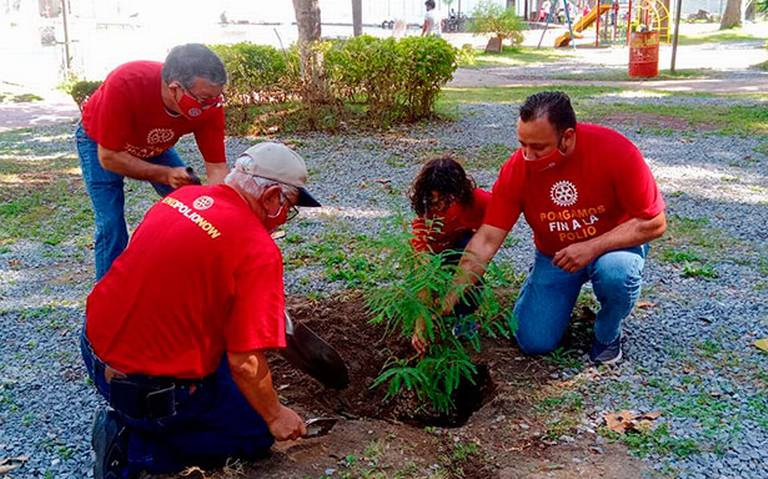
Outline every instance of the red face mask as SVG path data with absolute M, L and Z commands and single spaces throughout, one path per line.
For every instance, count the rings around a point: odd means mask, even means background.
M 530 159 L 526 157 L 524 150 L 523 151 L 523 158 L 526 162 L 527 168 L 539 173 L 554 167 L 561 163 L 566 158 L 560 149 L 560 145 L 562 141 L 562 136 L 557 144 L 556 148 L 553 151 L 546 155 L 535 159 Z
M 179 100 L 178 105 L 181 111 L 180 113 L 185 117 L 189 119 L 195 119 L 202 115 L 207 110 L 220 104 L 221 100 L 221 96 L 214 97 L 203 102 L 202 103 L 184 91 L 182 98 Z

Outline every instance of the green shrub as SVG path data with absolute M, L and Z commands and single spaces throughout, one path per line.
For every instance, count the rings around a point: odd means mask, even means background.
M 365 104 L 367 113 L 375 123 L 385 123 L 398 116 L 397 99 L 402 83 L 402 60 L 398 53 L 397 42 L 394 38 L 380 39 L 364 35 L 341 42 L 334 42 L 323 57 L 329 86 L 332 95 L 340 100 L 360 104 Z
M 477 53 L 474 47 L 470 44 L 464 44 L 461 49 L 457 49 L 456 53 L 457 57 L 457 64 L 460 66 L 472 66 L 476 65 L 477 61 Z
M 270 46 L 258 45 L 246 42 L 229 45 L 210 45 L 210 47 L 222 60 L 228 75 L 228 81 L 225 91 L 225 102 L 227 122 L 227 132 L 231 134 L 247 134 L 271 128 L 273 121 L 264 118 L 263 109 L 269 105 L 286 103 L 292 100 L 298 90 L 299 80 L 299 62 L 297 49 L 293 48 L 286 51 L 282 51 Z M 281 123 L 281 119 L 277 118 L 277 123 Z M 268 107 L 268 111 L 275 110 Z
M 485 0 L 476 6 L 472 14 L 472 19 L 469 25 L 469 31 L 476 33 L 493 33 L 503 40 L 508 39 L 512 45 L 518 45 L 522 43 L 523 39 L 523 23 L 512 8 L 505 9 L 499 5 L 488 0 Z
M 297 85 L 299 70 L 298 54 L 296 49 L 282 51 L 270 46 L 258 45 L 246 42 L 229 45 L 211 45 L 210 48 L 223 60 L 228 76 L 228 83 L 226 89 L 228 104 L 241 105 L 261 104 L 286 101 L 295 90 Z
M 227 127 L 230 134 L 273 132 L 280 129 L 334 129 L 343 123 L 363 118 L 366 126 L 386 126 L 395 121 L 412 121 L 431 116 L 440 88 L 450 80 L 456 67 L 456 50 L 439 37 L 412 37 L 399 40 L 392 38 L 380 39 L 369 36 L 359 36 L 348 40 L 320 41 L 312 46 L 322 57 L 322 70 L 319 74 L 328 91 L 322 94 L 323 100 L 312 105 L 303 104 L 299 54 L 295 46 L 284 52 L 271 47 L 242 43 L 231 45 L 215 45 L 211 47 L 223 60 L 229 76 L 229 82 L 226 89 Z
M 451 78 L 457 66 L 456 61 L 456 50 L 443 39 L 435 36 L 405 37 L 398 42 L 399 50 L 402 61 L 403 84 L 401 93 L 405 99 L 404 103 L 407 120 L 415 120 L 428 117 L 432 114 L 434 104 L 441 89 Z
M 60 84 L 58 88 L 71 96 L 81 111 L 84 103 L 102 83 L 102 81 L 79 80 L 77 77 L 73 76 L 67 80 Z
M 376 126 L 403 119 L 412 121 L 431 115 L 435 101 L 441 87 L 450 80 L 456 67 L 456 50 L 443 39 L 436 37 L 409 37 L 399 40 L 392 38 L 380 39 L 369 36 L 358 36 L 345 41 L 332 42 L 324 53 L 325 71 L 331 94 L 339 100 L 355 104 L 363 104 L 370 120 Z

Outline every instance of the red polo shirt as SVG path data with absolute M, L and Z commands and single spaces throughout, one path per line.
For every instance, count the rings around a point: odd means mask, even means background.
M 638 149 L 625 137 L 616 131 L 596 125 L 579 123 L 576 130 L 576 146 L 573 154 L 552 168 L 540 172 L 523 159 L 521 150 L 516 151 L 503 165 L 492 191 L 492 198 L 483 223 L 510 231 L 522 212 L 532 229 L 536 246 L 542 253 L 552 256 L 561 249 L 571 244 L 587 240 L 603 234 L 632 218 L 650 219 L 664 210 L 665 203 L 650 170 Z
M 236 191 L 225 185 L 182 187 L 153 206 L 133 235 L 127 248 L 115 261 L 108 272 L 96 285 L 86 301 L 86 332 L 96 354 L 105 362 L 120 372 L 184 378 L 198 378 L 213 373 L 224 353 L 285 347 L 283 270 L 281 253 L 269 234 Z
M 482 223 L 486 208 L 490 200 L 491 194 L 477 187 L 473 192 L 472 202 L 466 206 L 456 201 L 450 205 L 443 216 L 429 221 L 422 217 L 415 218 L 412 223 L 412 229 L 414 236 L 411 241 L 415 251 L 429 251 L 437 253 L 442 251 L 454 244 L 467 233 L 474 233 Z
M 180 137 L 188 133 L 193 133 L 204 160 L 211 163 L 226 162 L 224 143 L 224 112 L 221 106 L 208 108 L 199 116 L 192 120 L 179 116 L 172 116 L 166 109 L 161 96 L 162 80 L 161 76 L 162 62 L 136 61 L 119 66 L 109 74 L 102 84 L 87 101 L 83 107 L 82 124 L 87 134 L 99 145 L 114 151 L 125 151 L 139 158 L 147 159 L 158 155 L 175 145 Z

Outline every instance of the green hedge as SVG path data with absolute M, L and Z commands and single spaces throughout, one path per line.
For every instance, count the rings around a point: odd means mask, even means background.
M 242 105 L 281 102 L 286 101 L 296 89 L 299 78 L 299 58 L 296 50 L 281 51 L 272 47 L 244 42 L 230 45 L 214 45 L 210 47 L 223 61 L 228 74 L 227 99 L 229 104 Z
M 323 75 L 328 91 L 328 112 L 323 113 L 323 127 L 351 119 L 362 111 L 369 126 L 380 126 L 403 120 L 412 121 L 430 116 L 441 87 L 450 80 L 456 68 L 457 51 L 444 40 L 437 37 L 409 37 L 398 40 L 393 38 L 381 39 L 368 36 L 360 36 L 345 40 L 321 41 L 314 46 L 322 55 Z M 233 45 L 215 45 L 211 47 L 224 61 L 230 80 L 227 88 L 228 124 L 232 133 L 279 128 L 281 123 L 290 123 L 294 128 L 304 114 L 315 127 L 317 112 L 309 112 L 299 104 L 301 83 L 298 52 L 295 47 L 285 52 L 271 47 L 244 43 Z M 279 112 L 264 106 L 275 103 L 287 105 L 281 121 Z M 329 116 L 343 117 L 330 122 Z
M 70 84 L 64 85 L 64 89 L 73 99 L 82 112 L 82 105 L 102 83 L 102 81 L 76 80 Z
M 213 45 L 209 47 L 221 57 L 227 71 L 229 80 L 225 92 L 228 134 L 239 134 L 271 132 L 281 129 L 300 129 L 311 128 L 332 129 L 355 120 L 364 125 L 378 127 L 401 121 L 413 121 L 432 116 L 439 90 L 453 77 L 459 52 L 442 39 L 434 36 L 378 39 L 370 36 L 360 36 L 344 40 L 321 41 L 314 46 L 323 58 L 322 75 L 328 91 L 327 104 L 307 106 L 301 103 L 300 63 L 298 49 L 294 47 L 287 50 L 244 42 L 230 45 Z M 64 87 L 79 106 L 101 84 L 97 81 L 78 81 L 74 79 Z
M 344 41 L 334 42 L 324 53 L 324 63 L 330 90 L 333 95 L 344 101 L 364 104 L 369 117 L 377 123 L 386 123 L 398 120 L 414 120 L 431 115 L 433 106 L 441 87 L 450 80 L 456 68 L 456 51 L 443 39 L 436 37 L 407 37 L 397 41 L 393 38 L 380 39 L 369 36 L 360 36 Z

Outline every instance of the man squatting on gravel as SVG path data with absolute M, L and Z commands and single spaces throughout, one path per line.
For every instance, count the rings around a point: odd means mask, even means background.
M 155 474 L 175 472 L 188 465 L 221 466 L 228 457 L 254 459 L 266 455 L 274 440 L 295 439 L 307 433 L 303 420 L 291 409 L 281 404 L 275 391 L 264 350 L 286 347 L 283 257 L 269 233 L 295 216 L 297 206 L 320 206 L 304 188 L 308 172 L 302 157 L 282 144 L 265 142 L 247 149 L 221 185 L 181 187 L 154 205 L 146 214 L 127 247 L 87 297 L 85 326 L 81 339 L 81 350 L 88 373 L 99 392 L 111 405 L 96 412 L 92 441 L 95 453 L 94 478 L 121 479 L 137 477 L 142 470 Z
M 640 150 L 619 132 L 600 126 L 577 122 L 569 97 L 562 92 L 540 92 L 527 98 L 521 107 L 517 130 L 520 147 L 503 165 L 492 191 L 492 197 L 482 224 L 466 247 L 455 282 L 459 285 L 473 283 L 479 279 L 522 213 L 532 229 L 536 250 L 533 264 L 514 307 L 513 316 L 517 323 L 516 338 L 520 348 L 527 354 L 545 354 L 557 348 L 568 326 L 571 313 L 583 284 L 590 280 L 599 304 L 590 356 L 594 363 L 611 363 L 621 360 L 621 322 L 629 315 L 639 295 L 648 242 L 660 237 L 666 231 L 665 202 Z M 455 294 L 450 294 L 442 300 L 444 314 L 449 314 L 459 300 Z

